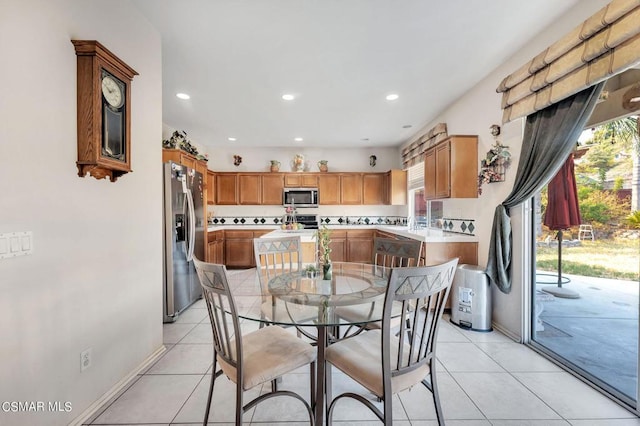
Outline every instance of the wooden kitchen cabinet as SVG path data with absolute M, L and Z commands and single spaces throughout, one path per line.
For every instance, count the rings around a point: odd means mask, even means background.
M 170 161 L 180 164 L 193 169 L 196 169 L 196 163 L 200 162 L 204 164 L 204 168 L 206 171 L 206 162 L 197 160 L 196 157 L 179 149 L 163 149 L 162 154 L 162 159 L 163 163 Z
M 216 204 L 221 205 L 234 205 L 238 204 L 237 185 L 238 187 L 238 175 L 235 173 L 217 173 L 215 181 L 215 188 Z
M 424 259 L 424 265 L 429 266 L 439 264 L 447 261 L 455 257 L 459 258 L 458 264 L 466 264 L 477 265 L 478 261 L 478 242 L 457 242 L 433 243 L 425 243 L 422 252 Z
M 224 231 L 215 231 L 207 233 L 207 262 L 217 264 L 225 264 L 224 251 Z
M 224 263 L 229 268 L 247 268 L 256 267 L 253 246 L 253 242 L 254 238 L 258 238 L 267 233 L 271 232 L 271 230 L 226 230 L 224 234 Z
M 407 205 L 407 172 L 404 170 L 390 170 L 385 175 L 386 182 L 385 183 L 385 195 L 384 204 L 391 205 Z
M 207 190 L 207 204 L 211 205 L 215 204 L 215 173 L 209 170 L 207 170 L 207 178 L 206 182 Z
M 230 268 L 252 267 L 255 266 L 255 261 L 253 253 L 253 231 L 237 230 L 225 230 L 224 247 L 225 265 Z
M 284 175 L 277 173 L 270 173 L 268 174 L 263 174 L 261 182 L 261 195 L 262 205 L 283 205 L 283 199 Z
M 285 174 L 284 179 L 284 187 L 301 188 L 317 188 L 319 184 L 318 180 L 318 175 L 311 173 L 293 173 L 289 174 Z
M 372 262 L 373 254 L 373 236 L 375 231 L 371 230 L 346 230 L 346 239 L 347 261 L 351 262 L 370 263 Z
M 261 174 L 256 173 L 246 174 L 242 173 L 238 175 L 238 200 L 240 205 L 260 205 L 262 202 Z
M 362 196 L 363 181 L 362 174 L 356 173 L 351 174 L 344 174 L 340 175 L 341 182 L 340 185 L 340 204 L 345 205 L 355 205 L 362 204 L 363 199 Z
M 460 198 L 477 198 L 477 177 L 478 173 L 477 136 L 464 135 L 452 136 L 429 149 L 425 154 L 425 199 Z
M 347 260 L 346 251 L 346 230 L 332 230 L 330 233 L 330 237 L 331 241 L 330 246 L 331 250 L 330 259 L 336 262 L 343 262 Z
M 319 190 L 319 204 L 324 205 L 340 205 L 340 175 L 336 174 L 331 174 L 327 173 L 319 176 L 318 186 Z
M 387 181 L 386 174 L 380 173 L 367 173 L 362 175 L 363 199 L 363 204 L 368 205 L 381 205 L 385 204 L 385 201 L 387 189 Z

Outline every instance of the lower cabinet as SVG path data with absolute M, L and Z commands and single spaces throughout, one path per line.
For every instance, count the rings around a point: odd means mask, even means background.
M 343 262 L 347 260 L 346 249 L 346 230 L 332 230 L 330 236 L 331 241 L 330 246 L 331 250 L 330 259 L 336 262 Z
M 225 265 L 229 268 L 245 268 L 256 267 L 253 247 L 253 239 L 261 236 L 271 231 L 269 230 L 225 230 L 224 247 L 224 253 Z
M 224 231 L 215 231 L 213 232 L 208 232 L 207 237 L 207 262 L 217 264 L 225 264 L 224 251 Z
M 449 242 L 447 243 L 426 243 L 423 249 L 424 263 L 426 265 L 434 265 L 442 263 L 455 257 L 459 258 L 458 264 L 468 264 L 477 265 L 478 261 L 478 257 L 477 253 L 478 249 L 478 242 Z
M 373 256 L 373 236 L 375 231 L 371 230 L 347 230 L 347 260 L 350 262 L 371 263 Z

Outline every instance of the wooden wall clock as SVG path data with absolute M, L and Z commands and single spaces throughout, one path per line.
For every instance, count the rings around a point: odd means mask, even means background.
M 109 177 L 113 183 L 122 175 L 131 171 L 131 144 L 130 135 L 131 83 L 134 76 L 139 74 L 95 40 L 73 40 L 77 57 L 77 124 L 78 176 L 83 177 L 88 174 L 98 179 Z

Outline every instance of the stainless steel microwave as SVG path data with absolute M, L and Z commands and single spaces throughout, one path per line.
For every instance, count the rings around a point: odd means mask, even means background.
M 308 207 L 318 207 L 318 188 L 284 188 L 283 193 L 283 206 Z

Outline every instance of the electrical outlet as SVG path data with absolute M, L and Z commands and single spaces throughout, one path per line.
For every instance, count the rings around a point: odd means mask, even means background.
M 81 368 L 81 373 L 90 367 L 91 367 L 92 363 L 92 348 L 89 348 L 81 352 L 80 356 Z

